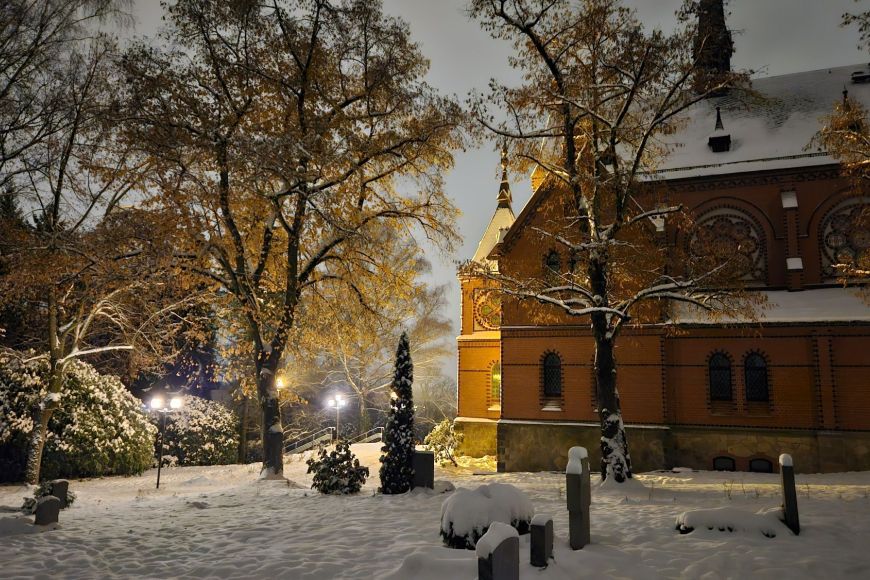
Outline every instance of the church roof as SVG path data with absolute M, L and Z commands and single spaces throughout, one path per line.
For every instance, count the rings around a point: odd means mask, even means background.
M 848 96 L 870 109 L 870 83 L 852 81 L 852 74 L 861 71 L 868 76 L 868 65 L 861 64 L 751 80 L 752 87 L 760 96 L 753 98 L 740 91 L 702 101 L 693 106 L 684 117 L 685 125 L 676 133 L 661 140 L 671 152 L 658 169 L 656 177 L 667 180 L 739 173 L 753 171 L 836 164 L 836 160 L 817 148 L 808 148 L 813 137 L 822 125 L 821 118 L 833 112 L 834 105 L 843 98 L 843 89 L 848 90 Z M 716 107 L 721 109 L 724 131 L 732 137 L 729 151 L 715 152 L 706 144 L 716 128 Z

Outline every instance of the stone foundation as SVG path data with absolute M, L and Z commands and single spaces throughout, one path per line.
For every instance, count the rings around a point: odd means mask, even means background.
M 463 434 L 463 440 L 458 450 L 458 454 L 474 457 L 495 456 L 497 452 L 496 440 L 497 436 L 497 421 L 492 420 L 470 419 L 458 417 L 454 421 L 454 428 L 456 432 Z
M 797 473 L 822 473 L 870 470 L 870 432 L 779 430 L 685 426 L 648 426 L 626 425 L 633 468 L 637 472 L 684 467 L 712 471 L 714 457 L 732 457 L 737 471 L 749 471 L 751 459 L 765 459 L 770 461 L 774 470 L 778 469 L 777 459 L 782 452 L 792 455 Z M 597 424 L 524 421 L 480 421 L 456 419 L 457 429 L 466 435 L 460 452 L 467 455 L 477 456 L 497 454 L 499 471 L 564 471 L 568 449 L 578 445 L 586 447 L 590 454 L 590 463 L 596 470 L 600 461 L 600 431 Z
M 564 471 L 567 461 L 567 454 L 570 447 L 579 445 L 588 448 L 592 469 L 597 470 L 600 463 L 600 428 L 598 424 L 582 423 L 560 423 L 500 421 L 498 425 L 498 470 L 507 472 L 518 471 Z M 644 427 L 626 426 L 634 472 L 661 469 L 665 462 L 664 452 L 668 435 L 667 427 Z

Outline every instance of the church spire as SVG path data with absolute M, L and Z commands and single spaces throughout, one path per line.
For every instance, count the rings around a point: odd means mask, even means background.
M 502 178 L 498 194 L 498 207 L 511 209 L 512 200 L 512 196 L 508 179 L 507 166 L 507 147 L 503 145 L 501 155 Z
M 695 79 L 695 90 L 700 93 L 706 91 L 710 85 L 721 81 L 722 76 L 731 72 L 731 57 L 734 52 L 734 46 L 731 33 L 726 24 L 725 17 L 724 0 L 700 0 L 698 7 L 698 21 L 697 32 L 694 42 L 693 56 L 698 66 Z M 719 91 L 715 96 L 719 96 L 727 91 Z

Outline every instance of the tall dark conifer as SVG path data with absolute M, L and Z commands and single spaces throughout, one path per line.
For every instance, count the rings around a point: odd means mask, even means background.
M 412 394 L 413 366 L 407 334 L 402 333 L 397 349 L 390 410 L 384 432 L 384 444 L 382 448 L 380 475 L 382 493 L 389 494 L 405 493 L 411 489 L 413 474 L 412 462 L 414 449 L 414 410 Z

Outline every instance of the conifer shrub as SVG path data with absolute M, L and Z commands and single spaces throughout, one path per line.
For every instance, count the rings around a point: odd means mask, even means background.
M 397 349 L 390 407 L 386 424 L 384 430 L 381 463 L 379 474 L 381 484 L 380 491 L 385 494 L 396 494 L 408 492 L 412 488 L 413 478 L 413 454 L 415 449 L 414 430 L 414 410 L 412 393 L 413 367 L 407 333 L 402 333 Z
M 77 359 L 67 362 L 61 393 L 53 394 L 48 393 L 48 360 L 44 357 L 35 359 L 35 353 L 21 353 L 4 349 L 0 353 L 0 481 L 19 481 L 23 479 L 29 437 L 35 427 L 38 408 L 50 399 L 59 400 L 60 408 L 52 414 L 43 453 L 41 477 L 47 479 L 139 474 L 150 466 L 157 430 L 149 421 L 139 400 L 130 393 L 117 377 L 102 375 L 90 365 Z
M 234 412 L 219 403 L 194 396 L 184 395 L 181 409 L 167 416 L 163 459 L 164 465 L 180 466 L 199 465 L 223 465 L 235 463 L 238 457 L 238 419 Z M 155 426 L 160 416 L 152 416 Z
M 361 466 L 358 459 L 353 455 L 347 442 L 338 442 L 334 449 L 328 453 L 325 448 L 321 448 L 317 458 L 307 459 L 308 473 L 314 473 L 312 488 L 323 494 L 349 494 L 358 493 L 369 475 L 368 467 Z
M 458 464 L 455 458 L 455 453 L 463 439 L 463 434 L 455 430 L 453 421 L 446 419 L 437 424 L 425 438 L 424 443 L 429 450 L 433 451 L 436 462 L 443 464 L 450 462 L 456 467 Z

